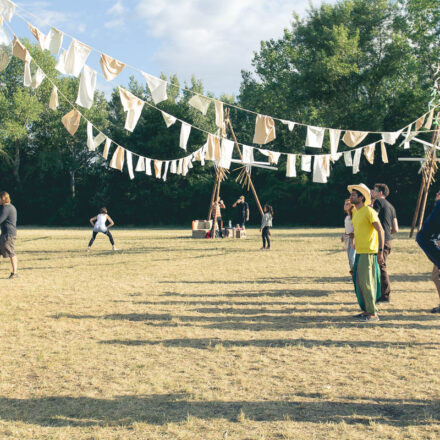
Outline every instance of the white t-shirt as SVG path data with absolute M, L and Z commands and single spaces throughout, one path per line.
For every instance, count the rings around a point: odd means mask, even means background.
M 94 226 L 93 230 L 96 232 L 103 232 L 103 233 L 107 232 L 106 222 L 107 218 L 107 214 L 98 214 L 97 219 Z

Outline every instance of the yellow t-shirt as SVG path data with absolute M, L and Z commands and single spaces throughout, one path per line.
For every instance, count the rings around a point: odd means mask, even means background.
M 355 245 L 356 253 L 361 254 L 375 254 L 378 252 L 379 244 L 378 233 L 372 224 L 375 222 L 379 222 L 378 214 L 374 209 L 368 206 L 363 206 L 361 209 L 353 211 L 352 221 L 354 229 Z

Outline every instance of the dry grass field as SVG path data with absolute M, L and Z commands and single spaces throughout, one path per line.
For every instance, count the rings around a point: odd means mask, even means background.
M 247 240 L 191 240 L 189 230 L 124 230 L 115 228 L 113 234 L 120 251 L 113 253 L 106 237 L 99 235 L 89 255 L 85 251 L 91 230 L 81 229 L 20 229 L 16 248 L 20 259 L 20 277 L 13 281 L 6 280 L 10 267 L 6 259 L 0 263 L 0 439 L 55 439 L 60 440 L 141 439 L 440 439 L 440 316 L 428 313 L 439 302 L 428 275 L 431 265 L 405 230 L 399 234 L 388 262 L 393 286 L 392 303 L 381 306 L 379 323 L 357 323 L 351 316 L 359 311 L 348 276 L 348 262 L 339 242 L 340 229 L 273 229 L 273 250 L 262 253 L 258 230 L 250 230 Z

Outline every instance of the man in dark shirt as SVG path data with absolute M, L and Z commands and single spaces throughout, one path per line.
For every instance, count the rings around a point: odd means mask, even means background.
M 236 211 L 236 225 L 240 226 L 241 228 L 245 229 L 245 224 L 247 223 L 245 222 L 249 220 L 249 206 L 247 202 L 246 203 L 245 198 L 242 194 L 239 198 L 232 206 L 233 208 L 237 208 Z
M 10 258 L 12 267 L 12 271 L 8 279 L 15 279 L 17 275 L 18 262 L 15 253 L 15 239 L 17 234 L 16 230 L 17 214 L 16 208 L 11 203 L 9 194 L 6 191 L 0 192 L 0 226 L 1 230 L 0 241 L 0 255 L 4 258 Z
M 393 234 L 398 232 L 398 223 L 395 209 L 391 203 L 386 198 L 389 194 L 389 189 L 386 184 L 376 183 L 371 193 L 373 200 L 373 208 L 377 211 L 379 219 L 384 230 L 384 238 L 383 261 L 380 265 L 381 277 L 381 296 L 378 301 L 390 302 L 390 282 L 387 270 L 386 263 L 388 255 L 391 253 L 392 235 Z
M 440 299 L 440 296 L 440 250 L 440 191 L 436 193 L 434 209 L 426 219 L 416 237 L 417 242 L 426 255 L 434 264 L 431 278 L 435 285 Z M 434 307 L 431 311 L 433 313 L 440 313 L 440 304 L 438 307 Z

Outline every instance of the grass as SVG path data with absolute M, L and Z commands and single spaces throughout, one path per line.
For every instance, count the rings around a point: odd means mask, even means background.
M 381 306 L 381 321 L 376 324 L 358 324 L 350 317 L 358 311 L 348 273 L 348 263 L 339 241 L 340 229 L 294 229 L 273 231 L 273 250 L 260 253 L 259 232 L 251 229 L 246 240 L 189 240 L 190 230 L 113 230 L 120 252 L 112 253 L 107 238 L 99 235 L 90 254 L 85 254 L 90 230 L 22 229 L 16 247 L 20 262 L 20 278 L 8 282 L 9 264 L 5 259 L 0 265 L 0 439 L 291 439 L 435 439 L 440 437 L 439 317 L 428 312 L 439 301 L 429 277 L 431 265 L 405 230 L 394 242 L 389 261 L 392 285 L 392 303 Z

